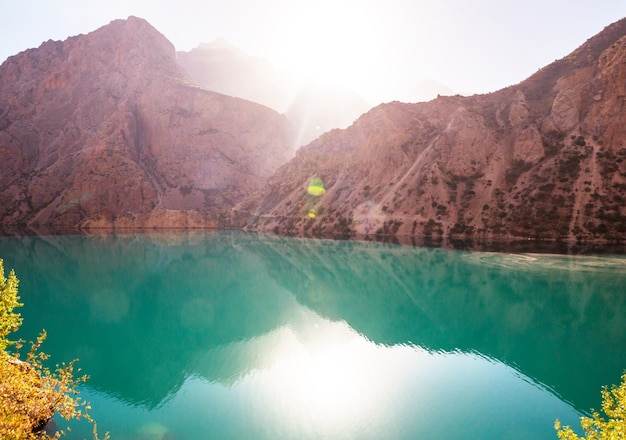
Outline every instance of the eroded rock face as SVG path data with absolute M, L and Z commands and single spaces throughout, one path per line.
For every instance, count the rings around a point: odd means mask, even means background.
M 0 156 L 3 162 L 0 177 L 0 221 L 5 225 L 104 227 L 116 226 L 133 227 L 228 227 L 231 208 L 262 185 L 273 172 L 292 155 L 292 131 L 285 117 L 263 106 L 205 90 L 186 78 L 178 66 L 173 45 L 144 20 L 130 16 L 128 20 L 117 20 L 89 34 L 71 38 L 63 42 L 48 42 L 10 58 L 0 66 Z
M 50 41 L 8 59 L 0 68 L 0 220 L 2 225 L 93 227 L 244 227 L 253 230 L 293 234 L 371 234 L 478 237 L 522 237 L 591 240 L 624 240 L 626 231 L 626 19 L 613 24 L 565 58 L 550 65 L 518 85 L 488 95 L 442 97 L 423 104 L 388 103 L 372 109 L 344 130 L 331 130 L 300 150 L 288 163 L 295 135 L 285 117 L 263 106 L 206 90 L 187 78 L 178 65 L 173 46 L 144 20 L 132 17 L 60 43 Z M 306 188 L 313 177 L 322 178 L 326 193 L 310 195 Z
M 295 158 L 281 168 L 255 197 L 238 206 L 238 211 L 249 213 L 248 229 L 298 235 L 333 234 L 373 234 L 478 237 L 519 237 L 590 240 L 625 240 L 626 234 L 626 19 L 610 26 L 565 58 L 546 67 L 522 83 L 489 95 L 442 97 L 430 102 L 413 104 L 391 103 L 374 108 L 345 130 L 331 131 L 298 152 Z M 326 189 L 325 195 L 314 196 L 307 193 L 307 184 L 314 177 L 321 177 Z

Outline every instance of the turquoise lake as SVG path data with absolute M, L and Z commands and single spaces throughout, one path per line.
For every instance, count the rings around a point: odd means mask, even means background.
M 202 233 L 174 233 L 83 236 L 0 237 L 0 255 L 7 271 L 14 268 L 19 279 L 24 322 L 19 336 L 32 341 L 44 327 L 49 334 L 43 348 L 56 364 L 78 358 L 81 369 L 92 377 L 80 392 L 90 403 L 101 434 L 108 431 L 113 439 L 557 439 L 552 425 L 557 418 L 579 430 L 579 418 L 593 408 L 600 409 L 602 385 L 618 384 L 626 365 L 626 255 L 578 256 L 548 254 L 475 252 L 363 242 L 299 239 L 230 232 Z M 92 439 L 90 424 L 74 423 L 69 439 Z

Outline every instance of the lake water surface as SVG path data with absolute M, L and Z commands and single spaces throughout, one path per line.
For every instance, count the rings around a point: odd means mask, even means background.
M 626 365 L 626 257 L 606 255 L 601 257 L 473 252 L 363 242 L 311 240 L 224 232 L 86 236 L 0 237 L 0 255 L 7 270 L 14 268 L 19 279 L 24 322 L 20 336 L 31 341 L 45 327 L 49 336 L 43 347 L 56 364 L 78 358 L 80 367 L 92 377 L 80 392 L 90 402 L 101 433 L 108 430 L 114 439 L 555 439 L 554 419 L 579 427 L 579 417 L 593 407 L 599 409 L 601 385 L 618 383 Z M 90 425 L 77 423 L 68 439 L 91 438 Z

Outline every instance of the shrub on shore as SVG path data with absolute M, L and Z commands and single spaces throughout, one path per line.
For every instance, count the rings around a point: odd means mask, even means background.
M 63 430 L 47 434 L 44 429 L 55 413 L 67 420 L 74 419 L 85 419 L 93 423 L 89 413 L 90 405 L 78 396 L 78 386 L 89 379 L 86 375 L 75 378 L 75 361 L 57 366 L 53 371 L 44 365 L 49 356 L 39 349 L 47 334 L 43 330 L 36 342 L 31 343 L 31 347 L 24 360 L 20 359 L 20 351 L 22 347 L 22 341 L 9 339 L 10 335 L 18 330 L 22 323 L 22 317 L 14 310 L 23 305 L 19 303 L 18 288 L 19 282 L 13 270 L 5 277 L 3 261 L 0 258 L 0 439 L 54 439 L 63 436 Z M 98 438 L 96 427 L 94 422 L 94 440 Z

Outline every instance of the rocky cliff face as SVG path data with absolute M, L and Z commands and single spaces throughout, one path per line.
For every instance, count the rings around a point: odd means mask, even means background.
M 231 207 L 255 190 L 292 155 L 292 133 L 286 118 L 263 106 L 205 90 L 189 80 L 178 66 L 173 45 L 144 20 L 131 17 L 127 20 L 117 20 L 89 34 L 71 38 L 63 42 L 48 41 L 39 47 L 11 57 L 0 66 L 0 220 L 2 225 L 106 227 L 210 227 L 227 225 Z
M 625 19 L 610 26 L 565 58 L 546 67 L 522 83 L 489 95 L 441 97 L 428 103 L 406 104 L 396 102 L 375 107 L 345 130 L 333 130 L 300 150 L 295 158 L 281 168 L 255 197 L 238 206 L 238 210 L 249 213 L 248 229 L 299 235 L 335 234 L 408 235 L 478 237 L 511 237 L 590 240 L 626 240 L 626 23 Z M 306 191 L 312 178 L 320 178 L 326 191 Z

